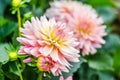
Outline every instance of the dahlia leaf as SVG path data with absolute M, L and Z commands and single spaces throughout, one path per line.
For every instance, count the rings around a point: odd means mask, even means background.
M 100 53 L 102 54 L 99 53 L 91 56 L 89 56 L 87 58 L 89 67 L 93 69 L 101 70 L 106 71 L 106 70 L 113 71 L 112 64 L 113 66 L 113 60 L 111 56 L 107 54 L 104 54 Z
M 0 44 L 0 62 L 4 63 L 9 60 L 9 57 L 5 49 L 5 48 L 9 48 L 9 44 L 5 43 L 4 44 Z
M 87 80 L 98 80 L 96 79 L 103 80 L 115 80 L 112 74 L 106 72 L 98 71 L 90 69 L 89 71 L 88 78 Z
M 100 17 L 101 16 L 102 17 L 105 23 L 109 23 L 113 21 L 115 19 L 116 15 L 115 11 L 111 8 L 109 7 L 97 7 L 96 9 Z
M 115 53 L 116 50 L 118 50 L 116 49 L 120 47 L 120 40 L 119 36 L 114 34 L 111 34 L 105 37 L 106 45 L 105 43 L 101 49 L 100 48 L 98 52 L 103 53 Z M 113 46 L 114 46 L 114 47 L 113 48 Z
M 116 49 L 116 52 L 114 54 L 114 62 L 113 67 L 115 71 L 114 71 L 116 74 L 117 75 L 120 77 L 120 60 L 119 62 L 120 58 L 120 49 L 119 47 L 117 51 Z
M 11 3 L 10 1 L 12 0 L 0 0 L 0 16 L 3 16 L 5 9 L 7 6 L 7 5 Z
M 2 64 L 2 69 L 4 73 L 5 76 L 6 74 L 6 78 L 7 77 L 11 80 L 18 80 L 19 78 L 19 76 L 17 68 L 15 64 L 16 63 L 12 61 L 10 62 L 9 60 L 9 62 L 3 65 Z
M 23 79 L 26 80 L 37 80 L 37 76 L 38 78 L 37 73 L 38 72 L 34 69 L 32 68 L 34 67 L 27 66 L 26 67 L 23 72 Z M 42 80 L 44 80 L 43 78 Z
M 7 36 L 17 28 L 16 23 L 13 22 L 3 18 L 4 17 L 0 17 L 1 22 L 0 23 L 0 40 L 4 39 L 6 36 Z
M 79 80 L 77 79 L 82 80 L 114 80 L 114 76 L 110 73 L 109 72 L 101 71 L 93 69 L 90 68 L 87 63 L 83 63 L 79 69 L 78 72 L 78 77 L 76 77 L 78 78 L 74 77 L 75 80 Z M 75 76 L 76 76 L 76 75 L 75 74 Z
M 16 48 L 19 44 L 20 45 L 18 41 L 15 39 L 17 38 L 19 34 L 18 35 L 18 30 L 15 30 L 12 37 L 12 43 Z
M 1 68 L 2 64 L 0 62 L 0 80 L 4 80 L 4 77 L 3 72 Z
M 88 4 L 92 5 L 93 6 L 110 6 L 115 7 L 116 6 L 114 2 L 111 0 L 88 0 Z

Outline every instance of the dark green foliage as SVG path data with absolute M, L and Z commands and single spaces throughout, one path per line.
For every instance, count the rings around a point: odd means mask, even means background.
M 0 62 L 0 80 L 4 80 L 4 77 L 3 72 L 1 68 L 2 64 Z
M 113 75 L 111 73 L 97 70 L 93 69 L 90 68 L 87 63 L 83 63 L 81 66 L 81 69 L 80 67 L 78 71 L 79 77 L 79 79 L 77 80 L 115 80 Z M 76 79 L 75 78 L 75 80 L 76 80 Z
M 6 37 L 10 34 L 15 30 L 17 29 L 17 24 L 12 21 L 8 20 L 4 19 L 6 18 L 0 17 L 0 21 L 1 19 L 0 24 L 0 40 L 4 40 L 5 38 Z

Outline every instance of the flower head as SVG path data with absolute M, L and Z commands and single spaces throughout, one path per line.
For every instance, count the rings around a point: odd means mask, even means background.
M 49 62 L 53 61 L 60 65 L 62 65 L 55 69 L 57 70 L 50 70 L 57 73 L 58 69 L 60 70 L 58 71 L 65 71 L 61 69 L 67 68 L 65 69 L 69 68 L 70 64 L 69 62 L 78 62 L 79 60 L 79 50 L 75 49 L 75 48 L 78 44 L 73 36 L 73 33 L 66 28 L 65 25 L 55 21 L 55 19 L 53 19 L 47 20 L 45 16 L 44 16 L 40 18 L 40 20 L 37 18 L 32 18 L 31 22 L 27 21 L 24 25 L 24 28 L 21 28 L 22 37 L 18 37 L 17 39 L 21 44 L 22 42 L 23 46 L 22 45 L 19 51 L 19 54 L 25 54 L 29 56 L 33 56 L 37 59 L 38 57 L 38 62 L 41 63 L 42 63 L 40 68 L 40 70 L 42 70 L 41 67 L 44 67 L 43 70 L 46 69 L 48 70 L 46 66 L 49 64 L 45 63 L 48 59 L 48 62 L 51 61 Z M 39 57 L 41 56 L 45 56 L 43 58 Z M 65 68 L 60 68 L 61 66 Z M 53 67 L 54 69 L 56 68 L 54 67 Z
M 51 68 L 54 66 L 54 62 L 50 57 L 46 57 L 40 56 L 38 59 L 37 63 L 37 67 L 38 67 L 40 71 L 46 71 L 50 72 Z
M 74 36 L 76 37 L 78 42 L 79 42 L 79 46 L 77 48 L 81 50 L 82 50 L 82 55 L 86 55 L 90 53 L 92 53 L 92 54 L 96 52 L 96 48 L 100 48 L 102 43 L 103 44 L 106 42 L 101 38 L 106 35 L 105 31 L 105 27 L 106 27 L 103 23 L 102 19 L 99 17 L 98 16 L 96 12 L 91 6 L 85 5 L 79 2 L 73 1 L 53 1 L 55 2 L 51 3 L 51 8 L 46 11 L 46 16 L 49 18 L 56 17 L 54 18 L 58 21 L 64 22 L 66 23 L 68 28 L 72 31 L 74 32 Z

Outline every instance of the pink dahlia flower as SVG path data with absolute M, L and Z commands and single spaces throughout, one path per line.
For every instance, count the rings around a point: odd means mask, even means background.
M 78 42 L 79 42 L 79 44 L 77 48 L 81 50 L 82 50 L 82 55 L 86 55 L 90 53 L 92 54 L 96 53 L 96 48 L 101 48 L 101 44 L 105 44 L 105 40 L 104 42 L 103 38 L 106 34 L 105 30 L 106 26 L 104 25 L 103 24 L 103 20 L 99 17 L 98 16 L 96 12 L 91 6 L 85 5 L 79 2 L 73 1 L 53 1 L 55 2 L 51 3 L 51 7 L 46 11 L 46 16 L 49 18 L 56 17 L 54 18 L 58 21 L 65 22 L 67 26 L 70 30 L 74 32 L 74 36 L 76 37 Z
M 40 18 L 40 20 L 37 18 L 32 18 L 30 23 L 28 20 L 24 25 L 24 28 L 21 28 L 22 37 L 18 37 L 17 39 L 23 46 L 22 45 L 19 51 L 19 54 L 25 54 L 29 56 L 34 56 L 35 58 L 39 58 L 41 56 L 47 57 L 49 56 L 52 60 L 60 65 L 62 65 L 58 67 L 60 68 L 55 68 L 51 71 L 58 73 L 59 70 L 64 71 L 62 70 L 70 67 L 69 61 L 70 62 L 78 62 L 80 57 L 78 53 L 80 51 L 75 48 L 78 44 L 73 36 L 73 33 L 66 28 L 65 25 L 55 21 L 55 19 L 53 19 L 47 20 L 45 16 L 44 16 Z M 61 66 L 65 67 L 63 68 L 61 68 Z

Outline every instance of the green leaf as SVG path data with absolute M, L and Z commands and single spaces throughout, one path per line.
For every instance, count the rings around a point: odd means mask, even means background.
M 120 46 L 120 40 L 119 36 L 114 34 L 111 34 L 105 37 L 106 44 L 103 45 L 101 49 L 100 48 L 98 52 L 103 53 L 115 53 L 115 52 Z
M 24 0 L 24 2 L 30 2 L 32 0 Z
M 75 77 L 75 80 L 79 80 L 77 79 L 82 80 L 114 80 L 114 75 L 111 74 L 111 73 L 103 71 L 96 70 L 89 67 L 87 63 L 83 63 L 79 69 L 78 72 L 78 76 L 75 75 L 74 79 Z M 76 77 L 77 77 L 77 78 L 76 79 Z
M 120 49 L 119 47 L 117 51 L 116 49 L 116 52 L 114 54 L 114 65 L 113 63 L 114 72 L 115 72 L 117 76 L 119 76 L 120 79 Z
M 89 0 L 76 0 L 81 2 L 84 3 L 85 3 Z
M 43 11 L 45 9 L 45 5 L 43 4 L 46 4 L 46 0 L 42 0 L 41 2 L 40 0 L 40 6 Z
M 100 17 L 102 17 L 102 19 L 103 19 L 105 23 L 109 23 L 113 21 L 115 19 L 116 15 L 115 11 L 111 8 L 109 7 L 105 7 L 99 6 L 101 7 L 97 7 L 96 9 Z M 105 1 L 106 1 L 107 0 L 105 0 Z
M 0 24 L 0 40 L 6 37 L 7 36 L 17 28 L 17 27 L 16 23 L 13 22 L 5 19 L 2 17 L 0 17 L 0 21 L 1 19 Z
M 33 69 L 33 67 L 27 66 L 26 67 L 23 72 L 23 76 L 24 80 L 37 80 L 37 75 L 36 70 Z
M 88 80 L 115 80 L 113 75 L 107 72 L 98 71 L 90 69 L 89 68 Z
M 3 72 L 1 68 L 2 64 L 0 62 L 0 80 L 4 80 L 4 77 Z
M 88 4 L 92 5 L 93 6 L 110 6 L 115 7 L 116 6 L 114 2 L 111 0 L 88 0 Z
M 10 48 L 9 44 L 5 43 L 6 44 L 0 44 L 0 62 L 4 63 L 9 60 L 9 57 L 5 49 L 6 48 Z
M 108 54 L 103 53 L 105 54 L 100 53 L 102 54 L 99 53 L 98 54 L 87 56 L 88 63 L 89 67 L 93 68 L 94 69 L 106 71 L 108 70 L 111 71 L 114 69 L 112 67 L 113 63 L 113 58 Z
M 4 12 L 5 9 L 10 2 L 10 0 L 0 0 L 0 16 L 3 16 Z
M 88 63 L 82 63 L 80 68 L 79 68 L 77 72 L 78 72 L 78 77 L 76 76 L 75 75 L 75 80 L 77 80 L 79 78 L 79 80 L 87 80 L 88 78 L 89 71 L 88 73 L 89 69 Z M 84 74 L 85 74 L 85 75 L 84 76 Z
M 27 65 L 23 72 L 23 79 L 26 80 L 37 80 L 37 74 L 36 70 L 32 67 L 28 66 Z M 43 80 L 44 80 L 44 79 L 43 78 Z
M 41 8 L 37 8 L 32 10 L 34 16 L 35 15 L 39 17 L 44 14 L 43 13 L 43 12 Z
M 3 65 L 2 64 L 2 69 L 4 73 L 5 76 L 11 80 L 19 80 L 19 76 L 17 68 L 15 64 L 15 62 L 11 61 L 9 61 L 9 62 Z
M 15 46 L 13 47 L 18 47 L 20 45 L 16 38 L 19 36 L 18 31 L 18 29 L 14 31 L 12 38 L 12 44 Z

